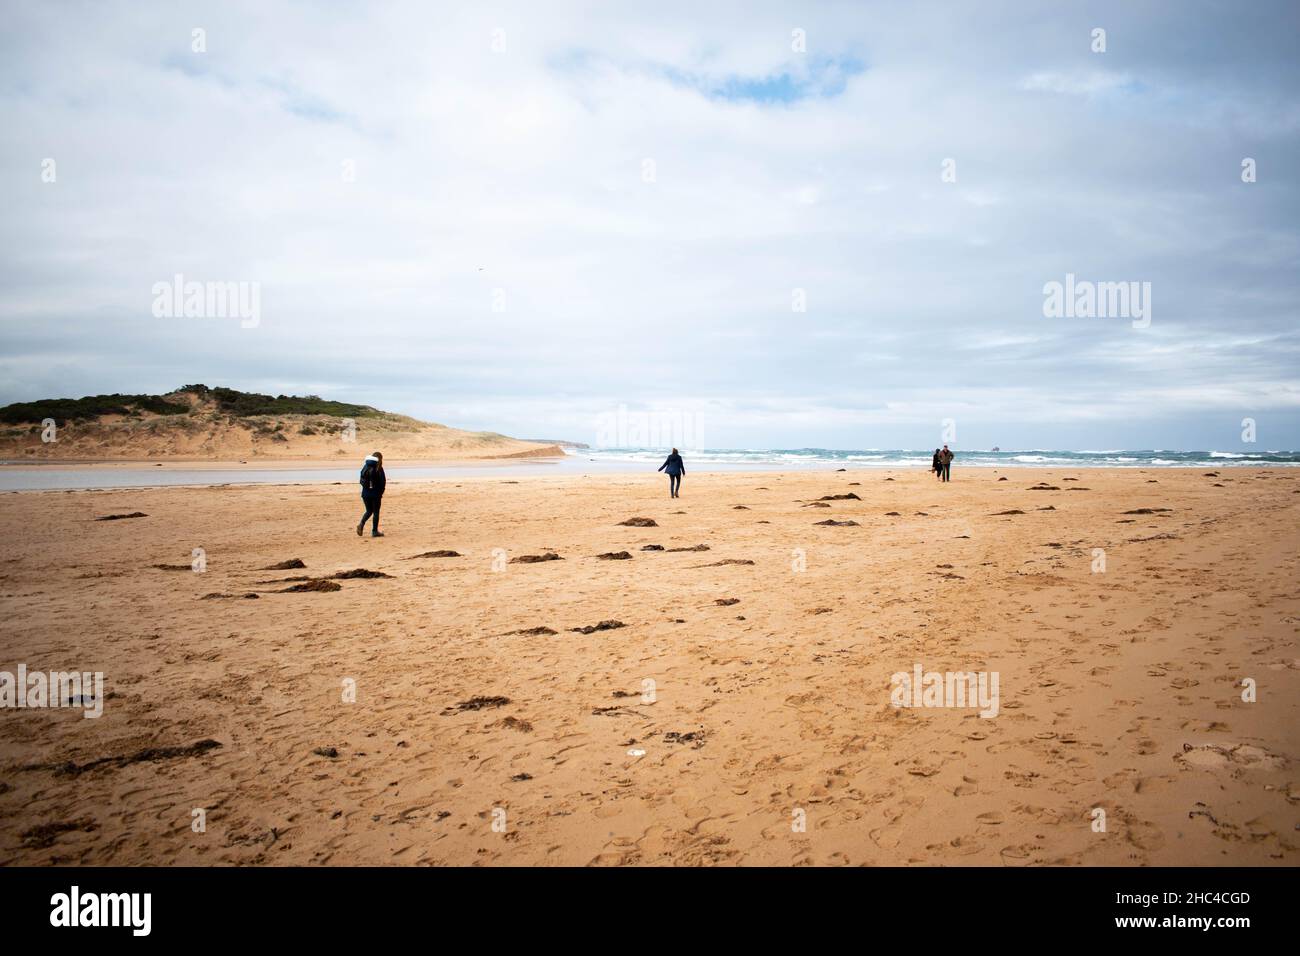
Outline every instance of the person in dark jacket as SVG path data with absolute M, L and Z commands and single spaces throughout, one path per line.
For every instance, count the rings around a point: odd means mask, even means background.
M 381 501 L 386 485 L 386 479 L 382 462 L 382 453 L 377 451 L 366 458 L 360 473 L 361 494 L 366 510 L 361 520 L 356 527 L 356 534 L 361 537 L 367 519 L 372 520 L 372 537 L 380 537 L 384 536 L 378 529 Z
M 679 497 L 681 478 L 685 473 L 684 462 L 677 449 L 673 448 L 671 453 L 657 471 L 666 472 L 670 479 L 670 495 L 674 498 Z
M 945 443 L 940 453 L 940 461 L 942 469 L 942 481 L 947 482 L 950 480 L 950 466 L 955 456 Z
M 937 479 L 942 479 L 942 471 L 941 454 L 940 449 L 936 448 L 933 455 L 932 462 L 932 469 Z

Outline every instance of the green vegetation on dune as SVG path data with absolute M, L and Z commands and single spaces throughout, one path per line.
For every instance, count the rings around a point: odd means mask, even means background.
M 130 415 L 148 412 L 161 415 L 184 414 L 190 411 L 188 405 L 170 402 L 158 396 L 144 395 L 115 394 L 91 396 L 76 399 L 53 399 L 11 404 L 0 409 L 0 422 L 11 424 L 42 421 L 47 418 L 54 419 L 58 424 L 90 419 L 105 415 Z
M 240 417 L 298 414 L 303 415 L 325 415 L 337 417 L 371 417 L 385 414 L 373 407 L 326 400 L 314 395 L 302 396 L 279 395 L 273 396 L 256 393 L 249 393 L 222 387 L 209 387 L 200 384 L 185 386 L 181 391 L 193 393 L 199 397 L 214 400 L 222 412 Z
M 186 403 L 152 395 L 114 393 L 73 399 L 51 399 L 11 404 L 0 409 L 0 422 L 11 424 L 39 422 L 49 417 L 61 425 L 69 421 L 84 421 L 106 415 L 138 416 L 145 413 L 160 415 L 182 415 L 191 413 L 191 407 Z M 316 396 L 272 396 L 198 384 L 184 386 L 179 392 L 192 394 L 200 400 L 213 402 L 222 413 L 238 417 L 289 415 L 320 415 L 355 418 L 380 416 L 385 413 L 368 406 L 324 400 Z

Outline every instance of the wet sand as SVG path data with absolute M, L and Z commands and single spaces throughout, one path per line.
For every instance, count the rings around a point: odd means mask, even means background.
M 918 471 L 687 474 L 681 500 L 669 500 L 662 476 L 496 477 L 389 484 L 381 540 L 354 535 L 362 506 L 353 486 L 308 485 L 21 493 L 0 496 L 0 603 L 5 623 L 0 669 L 103 671 L 107 694 L 99 720 L 74 708 L 0 710 L 0 864 L 553 864 L 1296 865 L 1300 719 L 1300 473 L 1284 469 L 957 470 L 947 486 Z M 996 718 L 965 708 L 898 709 L 891 705 L 891 674 L 924 670 L 997 672 L 1000 696 Z M 1242 701 L 1243 678 L 1256 682 L 1258 701 Z M 192 571 L 194 548 L 203 548 L 207 570 Z M 306 567 L 265 570 L 296 558 Z

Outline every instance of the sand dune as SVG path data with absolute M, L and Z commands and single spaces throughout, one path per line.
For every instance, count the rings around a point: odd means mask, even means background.
M 350 418 L 339 414 L 230 414 L 212 400 L 182 389 L 158 398 L 191 410 L 188 414 L 159 414 L 143 411 L 60 422 L 53 441 L 45 441 L 38 420 L 0 426 L 0 458 L 21 462 L 98 461 L 237 462 L 243 460 L 352 462 L 379 448 L 388 460 L 427 461 L 563 456 L 560 446 L 518 440 L 492 432 L 472 432 L 359 406 L 367 412 Z
M 677 501 L 659 476 L 392 483 L 384 504 L 385 539 L 356 538 L 360 504 L 353 487 L 294 486 L 11 494 L 0 497 L 0 597 L 7 626 L 0 668 L 103 670 L 108 696 L 96 721 L 73 709 L 4 711 L 0 726 L 0 864 L 983 864 L 1296 864 L 1300 475 L 1290 471 L 957 471 L 948 486 L 916 472 L 688 475 Z M 969 708 L 898 709 L 890 704 L 892 674 L 928 670 L 998 672 L 999 715 L 985 719 Z M 1242 702 L 1242 679 L 1257 682 L 1258 702 Z M 206 832 L 193 831 L 195 808 L 205 811 Z M 206 571 L 185 570 L 202 547 Z M 315 580 L 333 588 L 288 591 Z

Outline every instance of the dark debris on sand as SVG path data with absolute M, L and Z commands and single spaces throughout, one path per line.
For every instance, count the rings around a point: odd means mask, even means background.
M 690 744 L 693 749 L 699 749 L 704 745 L 705 739 L 705 735 L 703 731 L 695 731 L 687 733 L 669 732 L 664 735 L 664 742 L 670 744 Z
M 860 524 L 854 520 L 839 521 L 828 519 L 814 524 L 824 526 L 849 527 L 849 526 L 856 527 Z
M 861 500 L 859 496 L 855 493 L 847 493 L 843 494 L 835 494 L 823 496 L 819 501 L 848 500 Z
M 35 764 L 19 768 L 26 771 L 49 770 L 60 776 L 78 776 L 84 773 L 102 769 L 116 769 L 138 763 L 150 763 L 170 759 L 176 759 L 197 756 L 222 746 L 221 742 L 211 739 L 203 739 L 191 745 L 147 748 L 130 755 L 114 756 L 99 758 L 80 765 L 70 761 L 59 763 Z
M 110 521 L 127 519 L 148 517 L 147 513 L 139 512 L 131 512 L 133 513 L 115 514 L 97 517 L 93 520 L 100 521 Z
M 710 550 L 710 546 L 703 544 L 687 547 L 678 547 L 665 549 L 667 553 L 694 552 L 701 552 Z
M 739 598 L 722 598 L 714 600 L 714 604 L 718 606 L 732 606 L 741 602 Z
M 597 632 L 621 628 L 626 626 L 622 621 L 612 620 L 602 620 L 598 624 L 580 627 L 570 628 L 572 632 L 584 634 L 591 634 Z
M 536 627 L 521 629 L 515 631 L 507 632 L 504 636 L 548 636 L 557 634 L 558 632 L 551 628 L 546 626 L 536 626 Z
M 502 696 L 476 696 L 464 701 L 460 702 L 445 709 L 441 712 L 445 715 L 460 712 L 475 711 L 505 706 L 512 702 L 509 698 Z
M 308 566 L 300 559 L 289 559 L 257 570 L 287 570 L 304 569 Z
M 509 564 L 526 564 L 537 563 L 560 560 L 565 560 L 560 556 L 553 552 L 547 552 L 540 555 L 523 555 L 510 559 Z
M 343 580 L 391 578 L 394 576 L 381 572 L 360 568 L 351 570 L 339 572 L 328 576 L 331 579 Z
M 324 592 L 342 591 L 342 587 L 337 582 L 325 579 L 310 579 L 304 582 L 282 589 L 276 593 Z
M 621 716 L 637 716 L 636 711 L 618 705 L 603 707 L 594 707 L 590 713 L 594 716 L 612 717 Z
M 620 551 L 618 552 L 609 552 L 600 554 L 595 557 L 601 560 L 628 560 L 632 559 L 632 555 L 626 551 Z
M 620 526 L 637 527 L 658 527 L 657 523 L 654 519 L 643 517 L 633 517 L 619 523 Z
M 200 600 L 231 599 L 235 598 L 252 599 L 260 599 L 260 595 L 253 592 L 249 592 L 242 595 L 237 595 L 218 592 L 212 592 L 203 596 Z
M 22 845 L 25 849 L 46 849 L 54 845 L 56 838 L 63 833 L 78 831 L 83 832 L 92 832 L 97 829 L 97 824 L 88 817 L 70 821 L 61 821 L 37 825 L 29 828 L 20 833 Z
M 444 549 L 425 552 L 410 557 L 404 560 L 413 560 L 427 558 L 441 558 L 458 557 L 462 556 L 459 552 L 452 550 L 446 550 Z
M 656 544 L 649 544 L 644 546 L 639 550 L 648 552 L 657 551 L 663 551 L 665 550 L 664 546 Z

